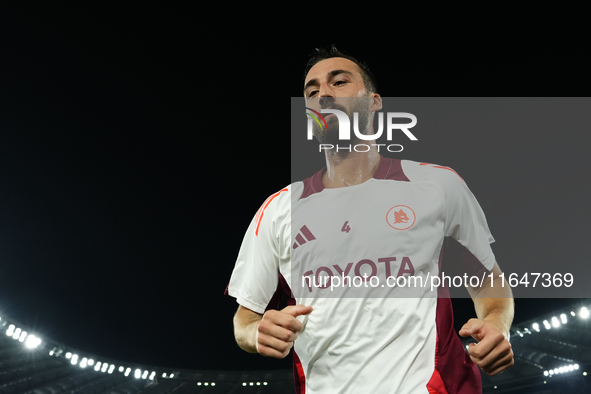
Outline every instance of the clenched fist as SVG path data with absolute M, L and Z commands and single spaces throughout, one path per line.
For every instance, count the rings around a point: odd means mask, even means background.
M 303 329 L 303 325 L 297 318 L 297 316 L 306 315 L 312 312 L 313 308 L 309 306 L 299 305 L 295 306 L 289 306 L 280 311 L 274 310 L 270 310 L 265 313 L 257 328 L 256 346 L 258 353 L 264 356 L 279 358 L 285 358 L 293 346 L 293 342 L 297 339 L 299 332 Z
M 470 344 L 468 352 L 473 362 L 477 365 L 486 373 L 491 376 L 498 374 L 514 364 L 513 353 L 508 337 L 495 325 L 487 321 L 476 319 L 471 319 L 460 329 L 459 334 L 464 337 L 471 336 L 479 342 L 478 344 Z

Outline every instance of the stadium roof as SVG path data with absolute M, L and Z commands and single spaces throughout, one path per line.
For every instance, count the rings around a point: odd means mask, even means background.
M 172 392 L 179 393 L 294 393 L 292 371 L 235 371 L 176 370 L 168 368 L 133 364 L 97 356 L 69 347 L 46 338 L 39 338 L 18 323 L 6 316 L 0 316 L 0 393 L 50 394 L 65 393 L 108 393 L 117 394 L 146 393 L 155 394 Z M 550 393 L 576 393 L 591 392 L 591 343 L 590 316 L 591 305 L 572 305 L 572 307 L 512 326 L 511 339 L 516 365 L 494 378 L 483 374 L 483 393 L 543 394 Z M 467 347 L 474 339 L 466 339 L 462 342 Z

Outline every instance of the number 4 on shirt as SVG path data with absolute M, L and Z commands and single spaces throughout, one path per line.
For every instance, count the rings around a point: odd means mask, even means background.
M 341 231 L 341 232 L 345 232 L 348 233 L 351 229 L 350 225 L 349 227 L 348 225 L 348 221 L 346 221 L 343 225 Z

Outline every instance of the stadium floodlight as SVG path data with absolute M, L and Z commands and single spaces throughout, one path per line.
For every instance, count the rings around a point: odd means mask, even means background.
M 70 359 L 72 357 L 72 353 L 71 352 L 67 352 L 65 357 L 67 358 L 65 359 Z
M 576 312 L 572 311 L 570 313 L 572 317 L 573 315 L 573 317 L 577 315 L 574 313 Z
M 201 386 L 203 384 L 201 382 L 197 382 L 197 386 Z
M 34 335 L 29 335 L 26 339 L 25 343 L 25 347 L 32 349 L 37 348 L 41 343 L 42 342 L 40 338 L 39 338 Z M 53 355 L 53 349 L 51 353 L 50 351 L 50 355 Z
M 562 324 L 566 324 L 567 322 L 567 318 L 565 314 L 564 313 L 560 315 L 560 317 Z
M 205 381 L 204 386 L 208 386 L 209 385 L 207 381 L 206 383 Z
M 558 328 L 560 325 L 560 323 L 556 317 L 552 317 L 552 326 L 556 328 Z
M 87 362 L 88 360 L 85 356 L 81 361 L 79 365 L 81 369 L 82 368 L 85 368 L 87 366 Z
M 153 371 L 152 371 L 149 377 L 149 380 L 154 380 L 155 374 L 157 374 Z
M 176 375 L 172 374 L 171 373 L 170 378 L 174 378 L 174 376 Z
M 107 371 L 107 369 L 109 366 L 109 364 L 107 363 L 105 363 L 102 365 L 101 372 L 103 372 L 103 373 Z
M 583 372 L 583 376 L 587 376 L 587 372 Z
M 146 370 L 145 369 L 142 375 L 142 379 L 146 379 L 148 375 L 148 371 Z
M 120 366 L 118 370 L 120 372 L 124 372 L 125 368 L 122 366 Z
M 540 332 L 539 324 L 538 323 L 534 323 L 532 326 L 532 327 L 536 332 Z
M 18 339 L 22 330 L 20 330 L 22 329 L 17 327 L 14 331 L 14 333 L 12 337 L 12 338 L 16 340 L 17 339 Z
M 14 333 L 15 328 L 16 328 L 14 324 L 10 324 L 6 332 L 7 337 L 8 336 L 12 336 Z
M 581 318 L 585 319 L 589 317 L 589 312 L 587 308 L 586 307 L 582 307 L 579 314 Z
M 26 338 L 28 334 L 26 331 L 22 331 L 18 339 L 20 343 L 21 342 L 25 342 L 24 341 Z
M 166 378 L 167 376 L 166 372 L 165 374 L 164 372 L 162 375 L 163 378 Z
M 242 385 L 245 386 L 248 384 L 245 382 L 243 382 Z
M 578 370 L 579 369 L 579 365 L 578 364 L 574 364 L 573 368 L 576 370 Z
M 131 372 L 131 368 L 128 367 L 125 371 L 124 375 L 125 377 L 129 376 L 130 372 Z
M 549 375 L 548 371 L 544 371 L 543 375 L 544 373 L 544 376 L 548 376 Z
M 93 359 L 89 359 L 88 361 L 88 365 L 90 366 L 94 365 L 94 361 Z
M 98 372 L 99 371 L 101 366 L 101 362 L 99 362 L 101 361 L 97 362 L 94 368 L 94 370 Z
M 544 320 L 543 323 L 546 329 L 549 330 L 551 327 L 550 323 L 546 320 Z
M 217 383 L 213 382 L 212 381 L 211 386 L 215 386 L 216 384 Z
M 263 385 L 267 385 L 267 382 L 263 382 Z
M 108 371 L 106 371 L 110 374 L 112 374 L 115 368 L 115 365 L 113 364 L 112 363 L 109 367 Z
M 136 369 L 134 373 L 134 377 L 137 379 L 139 379 L 141 376 L 141 371 L 140 369 Z
M 71 358 L 71 363 L 72 365 L 76 365 L 78 361 L 78 356 L 77 354 L 73 354 Z

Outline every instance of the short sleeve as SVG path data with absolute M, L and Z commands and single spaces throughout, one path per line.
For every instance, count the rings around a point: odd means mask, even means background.
M 489 229 L 485 215 L 477 200 L 463 179 L 454 171 L 447 167 L 440 167 L 440 183 L 444 190 L 446 211 L 444 232 L 445 236 L 457 241 L 457 256 L 463 261 L 459 261 L 460 265 L 465 267 L 466 272 L 473 274 L 482 272 L 483 268 L 489 271 L 494 267 L 495 259 L 490 244 L 495 241 Z
M 279 268 L 281 252 L 280 247 L 280 229 L 285 216 L 281 211 L 282 205 L 276 198 L 283 192 L 289 191 L 286 188 L 269 197 L 257 212 L 246 231 L 226 293 L 235 298 L 239 304 L 258 313 L 264 313 L 278 286 L 279 280 Z

